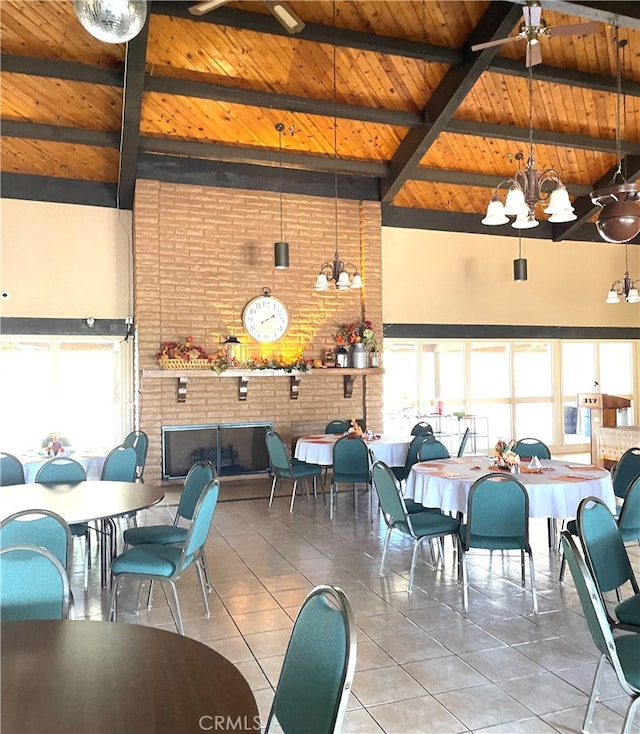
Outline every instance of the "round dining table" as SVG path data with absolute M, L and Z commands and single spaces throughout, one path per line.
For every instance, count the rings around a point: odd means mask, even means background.
M 615 512 L 615 498 L 610 472 L 600 467 L 557 460 L 540 460 L 541 468 L 539 472 L 529 471 L 526 461 L 520 466 L 520 473 L 514 476 L 526 487 L 529 498 L 529 516 L 536 517 L 567 519 L 575 517 L 579 502 L 585 497 L 594 496 L 603 500 L 611 510 Z M 404 495 L 427 507 L 438 507 L 444 511 L 466 513 L 469 490 L 474 482 L 482 476 L 499 470 L 491 466 L 489 458 L 478 455 L 415 463 L 407 479 Z
M 104 523 L 118 517 L 150 507 L 162 500 L 165 492 L 159 485 L 131 482 L 109 481 L 91 481 L 87 480 L 73 483 L 38 483 L 15 485 L 3 487 L 0 496 L 0 520 L 18 512 L 28 510 L 45 509 L 59 514 L 69 525 L 95 521 Z M 101 578 L 103 588 L 107 585 L 107 571 L 106 546 L 101 542 Z
M 336 442 L 343 435 L 337 434 L 317 434 L 301 437 L 296 443 L 294 457 L 305 462 L 326 466 L 333 466 L 333 448 Z M 382 461 L 389 466 L 404 466 L 409 445 L 414 437 L 409 435 L 397 435 L 383 434 L 371 439 L 362 438 L 374 454 L 375 460 Z
M 99 480 L 101 476 L 102 470 L 108 451 L 104 451 L 99 453 L 68 453 L 60 454 L 60 456 L 72 458 L 83 466 L 88 480 Z M 51 457 L 47 456 L 42 452 L 37 453 L 23 454 L 19 457 L 23 466 L 26 483 L 31 483 L 35 481 L 36 475 L 40 468 L 49 461 Z
M 165 630 L 139 625 L 87 620 L 69 621 L 6 621 L 0 624 L 1 646 L 0 729 L 8 734 L 167 734 L 195 732 L 260 732 L 260 719 L 256 701 L 249 685 L 238 669 L 228 660 L 211 648 L 197 641 Z

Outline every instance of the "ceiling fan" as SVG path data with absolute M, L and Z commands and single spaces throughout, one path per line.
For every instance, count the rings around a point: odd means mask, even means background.
M 295 34 L 300 32 L 305 27 L 305 23 L 296 15 L 286 3 L 279 0 L 262 0 L 276 20 L 291 34 Z M 231 0 L 205 0 L 189 7 L 189 12 L 193 15 L 200 16 L 227 4 Z
M 526 40 L 527 44 L 526 51 L 526 68 L 542 63 L 542 57 L 540 45 L 541 37 L 580 35 L 586 35 L 596 33 L 601 29 L 601 24 L 596 22 L 587 22 L 553 27 L 549 27 L 541 16 L 542 9 L 539 2 L 532 0 L 523 5 L 523 17 L 524 21 L 520 26 L 518 34 L 510 37 L 473 45 L 470 50 L 475 51 L 519 40 Z

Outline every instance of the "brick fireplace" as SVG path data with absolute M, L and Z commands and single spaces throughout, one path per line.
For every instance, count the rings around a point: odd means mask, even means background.
M 159 370 L 155 357 L 161 341 L 182 341 L 190 335 L 211 354 L 228 335 L 237 336 L 248 349 L 248 356 L 286 359 L 300 352 L 310 360 L 335 346 L 334 334 L 338 324 L 358 320 L 363 313 L 371 321 L 380 342 L 382 334 L 380 204 L 340 199 L 338 206 L 339 251 L 343 260 L 359 264 L 365 284 L 363 291 L 317 293 L 312 289 L 321 263 L 332 257 L 335 246 L 335 214 L 333 198 L 285 195 L 285 237 L 290 243 L 290 269 L 276 271 L 273 266 L 273 244 L 279 237 L 279 197 L 272 193 L 143 181 L 137 181 L 133 241 L 135 318 L 138 335 L 140 383 L 140 425 L 150 440 L 145 476 L 146 481 L 162 480 L 161 439 L 162 426 L 271 423 L 288 444 L 304 433 L 321 432 L 332 418 L 363 418 L 374 430 L 382 425 L 382 372 L 364 371 L 353 379 L 352 396 L 348 398 L 340 369 L 317 370 L 301 375 L 297 398 L 293 398 L 288 374 L 249 373 L 246 400 L 239 400 L 238 378 L 225 373 L 190 371 L 187 378 L 185 402 L 178 402 L 177 374 Z M 267 286 L 289 309 L 290 325 L 286 335 L 273 345 L 257 343 L 243 332 L 241 315 L 246 302 L 260 293 Z

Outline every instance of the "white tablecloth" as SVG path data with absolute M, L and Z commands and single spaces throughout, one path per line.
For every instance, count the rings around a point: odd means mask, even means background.
M 103 465 L 107 454 L 97 455 L 79 455 L 75 453 L 68 455 L 66 453 L 58 456 L 67 456 L 79 462 L 85 469 L 87 476 L 87 480 L 100 480 Z M 45 457 L 38 455 L 25 455 L 20 458 L 23 464 L 26 484 L 35 482 L 35 477 L 38 471 L 51 457 Z
M 341 436 L 336 434 L 318 434 L 302 437 L 297 441 L 294 454 L 295 458 L 311 463 L 326 466 L 331 466 L 333 462 L 333 446 Z M 408 449 L 413 436 L 383 435 L 379 438 L 364 441 L 373 452 L 375 460 L 383 461 L 389 466 L 404 466 Z
M 583 497 L 594 496 L 604 500 L 611 510 L 615 511 L 615 499 L 610 473 L 602 468 L 555 460 L 541 460 L 542 474 L 519 473 L 516 478 L 527 488 L 529 496 L 529 516 L 566 519 L 575 517 L 579 502 Z M 466 513 L 468 493 L 472 484 L 483 475 L 493 471 L 487 457 L 471 456 L 418 463 L 413 466 L 406 483 L 404 495 L 428 507 L 439 507 L 445 511 Z

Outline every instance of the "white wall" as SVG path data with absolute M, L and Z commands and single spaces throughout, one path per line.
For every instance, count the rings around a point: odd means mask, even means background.
M 518 238 L 493 235 L 479 235 L 382 227 L 383 317 L 384 323 L 421 323 L 640 327 L 640 304 L 604 304 L 611 281 L 624 277 L 625 268 L 625 246 L 605 243 L 555 242 L 523 238 L 523 255 L 528 261 L 528 281 L 513 282 L 513 261 L 518 255 Z M 640 247 L 632 245 L 628 247 L 630 276 L 640 279 Z
M 109 208 L 6 199 L 0 200 L 1 231 L 0 291 L 9 292 L 9 298 L 0 298 L 0 315 L 8 317 L 104 318 L 119 319 L 133 313 L 131 294 L 131 212 L 118 212 Z

